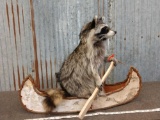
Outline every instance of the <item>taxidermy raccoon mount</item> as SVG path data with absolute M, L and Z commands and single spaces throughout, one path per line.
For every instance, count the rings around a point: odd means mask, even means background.
M 111 30 L 108 25 L 104 23 L 104 17 L 98 18 L 96 15 L 95 18 L 90 22 L 83 26 L 79 35 L 80 41 L 79 45 L 76 48 L 68 57 L 64 62 L 61 68 L 60 67 L 60 72 L 56 74 L 59 83 L 63 91 L 63 92 L 59 90 L 52 90 L 47 91 L 48 95 L 44 101 L 43 102 L 44 107 L 46 111 L 50 112 L 55 107 L 62 101 L 64 95 L 66 96 L 70 96 L 86 98 L 90 97 L 92 93 L 97 86 L 99 87 L 101 86 L 100 82 L 101 78 L 98 71 L 99 71 L 100 65 L 103 64 L 105 56 L 105 41 L 116 34 L 116 31 Z

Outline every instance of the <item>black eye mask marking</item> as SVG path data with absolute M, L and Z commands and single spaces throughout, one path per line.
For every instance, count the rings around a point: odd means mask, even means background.
M 106 26 L 102 28 L 100 34 L 104 34 L 108 33 L 110 29 L 108 29 L 110 28 Z
M 100 39 L 102 39 L 103 36 L 109 32 L 110 28 L 106 26 L 102 28 L 100 33 L 97 33 L 96 36 Z

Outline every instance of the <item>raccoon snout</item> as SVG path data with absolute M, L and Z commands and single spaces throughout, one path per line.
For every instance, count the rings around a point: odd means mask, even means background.
M 116 35 L 117 32 L 118 31 L 114 31 Z

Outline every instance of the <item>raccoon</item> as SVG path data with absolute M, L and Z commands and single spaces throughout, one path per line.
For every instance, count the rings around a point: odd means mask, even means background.
M 116 34 L 116 31 L 111 30 L 108 25 L 104 23 L 104 18 L 102 17 L 98 18 L 96 15 L 93 20 L 82 27 L 81 31 L 79 35 L 80 42 L 79 44 L 63 63 L 58 74 L 56 74 L 59 83 L 66 96 L 72 96 L 82 98 L 86 98 L 90 97 L 95 88 L 101 86 L 101 78 L 98 71 L 99 71 L 100 66 L 104 61 L 106 48 L 105 50 L 105 41 Z M 44 104 L 48 107 L 49 107 L 49 104 Z M 45 103 L 48 101 L 44 102 Z

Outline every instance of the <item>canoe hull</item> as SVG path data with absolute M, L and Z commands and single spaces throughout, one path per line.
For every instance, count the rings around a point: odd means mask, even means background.
M 107 95 L 102 97 L 97 97 L 94 101 L 89 111 L 99 110 L 101 109 L 105 109 L 113 107 L 127 103 L 131 101 L 138 96 L 139 93 L 141 88 L 141 77 L 137 70 L 135 68 L 131 67 L 127 76 L 126 80 L 125 80 L 122 82 L 110 85 L 104 85 L 104 89 Z M 30 76 L 28 76 L 23 82 L 20 91 L 20 99 L 23 107 L 27 110 L 31 112 L 38 113 L 45 113 L 45 111 L 43 107 L 42 102 L 44 99 L 46 95 L 47 94 L 43 91 L 39 90 L 36 86 L 32 77 Z M 84 105 L 87 100 L 88 99 L 70 98 L 66 98 L 68 99 L 64 99 L 62 103 L 53 110 L 52 112 L 57 114 L 58 113 L 75 113 L 80 111 Z

